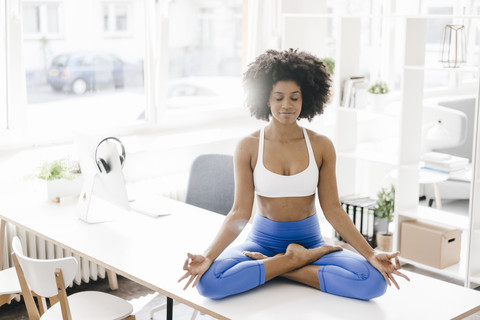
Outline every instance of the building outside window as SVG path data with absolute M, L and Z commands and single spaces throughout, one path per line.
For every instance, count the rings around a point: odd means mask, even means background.
M 61 29 L 61 4 L 58 2 L 38 3 L 32 2 L 24 2 L 22 10 L 22 16 L 24 35 L 28 37 L 54 37 L 59 36 Z
M 103 31 L 105 35 L 110 36 L 118 36 L 125 35 L 129 34 L 130 30 L 129 25 L 131 13 L 131 8 L 129 4 L 122 2 L 109 2 L 103 4 L 102 8 L 103 20 Z

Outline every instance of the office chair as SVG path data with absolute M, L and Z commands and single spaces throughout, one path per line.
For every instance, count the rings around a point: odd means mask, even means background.
M 127 319 L 132 320 L 136 317 L 132 315 L 133 307 L 129 302 L 113 295 L 96 291 L 86 291 L 73 294 L 67 297 L 66 288 L 73 280 L 78 268 L 77 260 L 73 257 L 46 260 L 34 259 L 24 256 L 19 237 L 14 237 L 12 244 L 13 251 L 12 256 L 22 290 L 28 314 L 30 320 L 66 319 L 96 319 L 100 320 L 113 319 Z M 33 300 L 32 291 L 43 299 L 38 298 L 40 313 Z M 46 309 L 45 297 L 50 300 L 51 307 Z
M 186 203 L 206 209 L 224 215 L 228 214 L 232 207 L 234 199 L 234 179 L 233 156 L 222 154 L 205 154 L 197 157 L 193 162 L 190 172 L 186 198 Z
M 190 171 L 186 197 L 186 203 L 208 210 L 227 216 L 233 205 L 234 197 L 234 179 L 233 156 L 222 154 L 204 154 L 197 157 L 193 162 Z M 156 307 L 151 310 L 151 320 L 156 312 L 166 308 L 166 303 Z M 198 314 L 198 310 L 195 310 L 190 320 L 195 319 Z

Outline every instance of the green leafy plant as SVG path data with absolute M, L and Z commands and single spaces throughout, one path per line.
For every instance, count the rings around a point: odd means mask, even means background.
M 66 158 L 60 159 L 48 162 L 44 162 L 39 169 L 38 178 L 49 181 L 52 180 L 65 178 L 63 179 L 72 180 L 78 177 L 80 173 L 80 169 L 77 162 L 73 162 Z
M 377 81 L 370 85 L 369 89 L 368 87 L 368 92 L 372 94 L 386 94 L 390 91 L 386 82 L 382 81 Z
M 326 57 L 321 59 L 322 61 L 326 66 L 327 70 L 330 74 L 332 77 L 334 74 L 335 66 L 335 62 L 333 58 Z
M 389 188 L 383 188 L 379 191 L 377 195 L 375 215 L 381 219 L 387 218 L 387 230 L 386 235 L 391 235 L 388 230 L 389 223 L 393 221 L 394 217 L 395 199 L 395 188 L 392 184 Z

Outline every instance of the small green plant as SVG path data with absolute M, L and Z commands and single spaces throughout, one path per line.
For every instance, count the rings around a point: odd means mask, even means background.
M 321 59 L 322 61 L 326 66 L 327 70 L 332 77 L 334 74 L 335 66 L 335 62 L 333 58 L 326 57 Z
M 389 93 L 389 89 L 387 83 L 383 81 L 376 81 L 368 88 L 368 92 L 372 94 L 385 94 Z
M 389 230 L 389 223 L 393 221 L 394 217 L 395 199 L 395 188 L 392 184 L 389 188 L 383 188 L 379 191 L 377 195 L 376 208 L 375 213 L 378 218 L 382 219 L 387 218 L 387 230 L 386 235 L 391 235 L 388 230 Z
M 49 162 L 44 162 L 42 166 L 39 168 L 39 172 L 37 176 L 41 179 L 49 181 L 52 180 L 65 178 L 64 179 L 72 180 L 76 178 L 80 174 L 80 170 L 77 162 L 73 162 L 66 158 L 61 158 L 63 159 L 56 160 Z

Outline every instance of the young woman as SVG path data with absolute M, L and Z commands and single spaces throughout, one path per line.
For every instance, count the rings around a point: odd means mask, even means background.
M 392 282 L 399 288 L 394 275 L 409 279 L 397 269 L 401 269 L 397 254 L 376 253 L 363 238 L 341 206 L 338 196 L 335 172 L 336 156 L 333 144 L 328 138 L 298 125 L 297 120 L 304 118 L 311 120 L 314 116 L 323 112 L 324 106 L 329 97 L 330 77 L 323 62 L 311 54 L 290 49 L 286 51 L 269 50 L 248 66 L 243 80 L 246 93 L 246 104 L 254 117 L 270 121 L 266 127 L 242 139 L 237 145 L 234 158 L 235 178 L 235 198 L 233 206 L 214 240 L 203 254 L 188 254 L 183 268 L 186 272 L 179 281 L 188 279 L 185 289 L 191 284 L 205 297 L 217 299 L 249 290 L 279 276 L 293 280 L 332 294 L 366 300 L 381 296 Z M 315 195 L 317 191 L 321 208 L 325 216 L 338 233 L 361 254 L 326 244 L 321 235 L 315 207 Z M 255 195 L 258 209 L 248 239 L 241 245 L 227 248 L 236 238 L 250 219 Z

